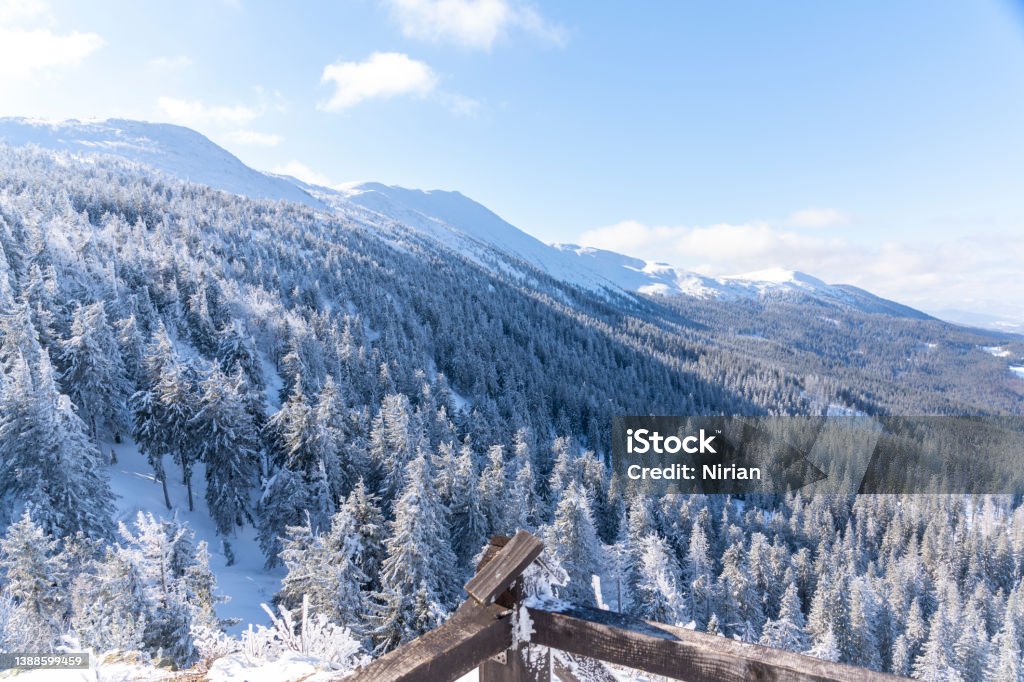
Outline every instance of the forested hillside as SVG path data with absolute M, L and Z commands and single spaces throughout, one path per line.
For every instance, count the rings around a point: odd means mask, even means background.
M 283 623 L 231 638 L 217 578 L 245 537 L 256 537 L 268 570 L 282 575 L 276 614 L 295 614 L 305 599 L 324 645 L 312 653 L 342 670 L 409 640 L 447 617 L 486 537 L 524 527 L 539 533 L 568 578 L 559 596 L 835 660 L 927 679 L 1019 681 L 1024 673 L 1024 505 L 1012 497 L 633 497 L 611 485 L 606 460 L 613 414 L 824 414 L 834 410 L 884 414 L 1022 414 L 1024 381 L 1008 372 L 1008 359 L 1024 356 L 1022 340 L 913 317 L 871 313 L 802 296 L 728 301 L 590 291 L 559 280 L 508 253 L 460 254 L 417 230 L 375 214 L 250 199 L 178 181 L 145 167 L 108 158 L 0 147 L 0 527 L 6 528 L 0 544 L 0 649 L 43 652 L 68 641 L 96 651 L 135 651 L 182 668 L 238 653 L 272 658 L 288 648 Z M 110 482 L 112 451 L 141 452 L 152 476 L 147 510 L 129 518 L 119 512 Z M 217 540 L 209 545 L 176 519 L 168 485 L 186 489 L 186 507 L 208 515 Z

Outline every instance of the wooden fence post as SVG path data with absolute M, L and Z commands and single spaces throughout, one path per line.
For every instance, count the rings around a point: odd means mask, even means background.
M 542 546 L 536 538 L 522 531 L 511 539 L 501 536 L 493 537 L 477 569 L 477 574 L 465 587 L 473 599 L 493 599 L 495 603 L 513 609 L 513 641 L 509 648 L 497 656 L 483 662 L 479 667 L 479 682 L 551 682 L 551 656 L 546 647 L 541 647 L 515 641 L 515 621 L 524 595 L 522 581 L 518 579 L 527 566 L 539 556 Z M 509 585 L 507 577 L 511 575 L 515 576 Z M 494 562 L 500 551 L 500 562 Z M 502 587 L 502 591 L 495 594 L 495 590 Z

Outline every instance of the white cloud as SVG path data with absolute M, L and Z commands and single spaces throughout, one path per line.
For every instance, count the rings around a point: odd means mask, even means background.
M 439 79 L 429 65 L 400 53 L 384 53 L 376 52 L 363 62 L 339 62 L 324 67 L 321 82 L 332 83 L 336 88 L 332 97 L 320 107 L 327 111 L 342 111 L 370 99 L 384 99 L 404 95 L 424 96 L 433 91 Z
M 837 209 L 831 208 L 806 208 L 792 213 L 789 217 L 788 222 L 793 225 L 798 227 L 819 228 L 828 227 L 843 224 L 848 222 L 848 217 Z
M 26 20 L 41 19 L 49 23 L 52 19 L 47 3 L 40 0 L 0 0 L 0 25 L 7 25 L 16 24 Z
M 928 311 L 956 309 L 1012 316 L 1024 321 L 1024 294 L 1019 285 L 1024 257 L 1024 237 L 1006 238 L 1011 232 L 962 234 L 947 237 L 868 244 L 814 231 L 792 230 L 770 222 L 726 223 L 703 226 L 652 226 L 632 220 L 584 232 L 576 241 L 581 245 L 607 249 L 653 261 L 666 261 L 678 267 L 714 276 L 731 275 L 773 268 L 791 269 L 806 272 L 829 282 L 853 284 L 881 296 Z M 1024 235 L 1024 229 L 1012 233 Z
M 56 32 L 51 26 L 53 19 L 46 3 L 36 0 L 0 0 L 0 88 L 14 82 L 30 81 L 41 76 L 77 66 L 86 58 L 104 45 L 103 39 L 97 34 L 74 31 L 66 33 Z
M 471 49 L 490 50 L 495 42 L 504 37 L 512 30 L 518 29 L 558 45 L 565 44 L 565 30 L 547 21 L 534 7 L 520 0 L 384 0 L 404 34 L 408 37 L 438 43 L 452 43 Z
M 168 119 L 174 122 L 191 127 L 196 127 L 208 125 L 223 126 L 240 126 L 250 123 L 262 113 L 261 109 L 243 105 L 208 105 L 200 100 L 187 100 L 163 96 L 158 99 L 157 106 L 160 113 Z
M 481 102 L 470 97 L 459 94 L 448 93 L 443 95 L 442 99 L 450 112 L 456 116 L 465 117 L 474 117 L 478 115 L 482 107 Z
M 301 162 L 294 160 L 284 164 L 274 167 L 271 172 L 278 174 L 291 176 L 310 184 L 325 186 L 329 188 L 332 184 L 330 179 L 324 175 L 310 168 Z
M 247 129 L 231 130 L 223 136 L 225 140 L 231 143 L 248 146 L 271 147 L 277 146 L 284 140 L 280 135 L 264 133 Z

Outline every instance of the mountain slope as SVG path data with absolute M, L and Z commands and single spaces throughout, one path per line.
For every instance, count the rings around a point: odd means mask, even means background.
M 186 180 L 250 198 L 290 201 L 317 208 L 322 204 L 290 181 L 259 172 L 246 166 L 240 160 L 199 133 L 181 126 L 116 119 L 101 121 L 77 121 L 49 122 L 23 118 L 0 118 L 0 142 L 13 146 L 35 145 L 47 149 L 77 153 L 99 153 L 113 155 L 150 166 L 179 179 Z
M 551 277 L 603 295 L 629 293 L 666 296 L 684 296 L 723 301 L 750 300 L 810 300 L 865 312 L 917 319 L 930 319 L 923 313 L 848 285 L 831 285 L 804 273 L 776 269 L 732 277 L 709 277 L 609 251 L 568 244 L 547 245 L 459 192 L 436 190 L 423 191 L 371 182 L 342 185 L 332 188 L 310 185 L 292 177 L 257 172 L 199 133 L 180 126 L 126 120 L 43 122 L 20 118 L 0 118 L 0 142 L 15 146 L 31 144 L 60 151 L 111 154 L 147 165 L 173 176 L 250 198 L 291 201 L 315 208 L 370 216 L 370 222 L 393 221 L 430 238 L 483 265 L 530 277 L 520 266 L 523 262 Z

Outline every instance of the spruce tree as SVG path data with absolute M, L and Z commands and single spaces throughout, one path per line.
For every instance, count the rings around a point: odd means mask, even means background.
M 107 537 L 111 530 L 112 495 L 104 472 L 100 454 L 88 437 L 85 425 L 75 412 L 68 397 L 59 392 L 47 351 L 40 349 L 34 372 L 20 355 L 12 364 L 12 374 L 0 394 L 0 497 L 9 505 L 19 502 L 32 511 L 34 521 L 55 536 L 70 536 L 80 531 L 91 537 Z
M 484 520 L 485 535 L 508 534 L 511 529 L 508 521 L 509 509 L 509 487 L 505 469 L 504 456 L 504 448 L 500 445 L 493 445 L 488 452 L 488 462 L 480 476 L 478 486 L 479 490 L 478 494 L 481 514 Z
M 460 449 L 451 483 L 451 498 L 449 512 L 449 522 L 453 549 L 460 567 L 468 570 L 470 562 L 486 541 L 486 521 L 481 510 L 479 494 L 479 484 L 472 450 L 467 439 Z
M 1001 626 L 992 641 L 992 646 L 985 678 L 985 682 L 1024 682 L 1024 650 L 1021 643 L 1015 615 L 1012 609 L 1008 607 Z
M 148 606 L 144 594 L 142 580 L 135 565 L 118 548 L 108 547 L 105 556 L 94 564 L 92 570 L 81 574 L 75 582 L 72 592 L 72 609 L 71 625 L 83 645 L 99 652 L 114 651 L 135 651 L 143 648 L 148 615 Z
M 240 372 L 228 378 L 215 366 L 200 386 L 200 395 L 197 412 L 190 420 L 198 460 L 205 463 L 207 507 L 219 534 L 228 536 L 245 521 L 252 521 L 250 510 L 250 497 L 258 475 L 258 440 L 241 392 L 245 382 Z
M 42 527 L 35 522 L 27 510 L 18 521 L 10 525 L 0 542 L 0 574 L 3 578 L 4 592 L 13 600 L 18 616 L 18 627 L 23 631 L 18 635 L 19 645 L 34 651 L 51 651 L 63 629 L 63 621 L 68 606 L 66 588 L 61 579 L 61 569 L 56 551 L 57 541 L 46 535 Z
M 63 342 L 60 363 L 63 368 L 62 381 L 82 420 L 87 424 L 91 438 L 96 441 L 101 433 L 120 439 L 120 435 L 126 427 L 126 402 L 131 391 L 115 333 L 107 321 L 103 301 L 79 307 L 74 314 L 70 338 Z
M 546 533 L 546 543 L 569 577 L 568 584 L 561 588 L 559 595 L 571 602 L 591 606 L 597 605 L 591 577 L 599 572 L 601 564 L 601 547 L 597 536 L 589 500 L 577 482 L 572 482 L 563 494 L 556 510 L 554 520 Z
M 394 506 L 394 518 L 389 524 L 391 533 L 386 543 L 387 554 L 381 569 L 381 588 L 374 596 L 375 604 L 371 618 L 372 632 L 377 651 L 382 653 L 424 632 L 426 627 L 436 622 L 431 614 L 444 611 L 453 604 L 455 592 L 453 570 L 455 558 L 450 545 L 450 538 L 444 523 L 444 512 L 432 483 L 431 472 L 426 458 L 422 452 L 408 465 L 404 487 Z
M 764 626 L 759 643 L 763 645 L 798 653 L 802 653 L 808 649 L 809 643 L 804 630 L 805 622 L 801 607 L 797 586 L 793 583 L 789 583 L 783 595 L 778 619 L 769 620 Z
M 632 613 L 642 618 L 670 624 L 675 624 L 686 621 L 685 604 L 679 584 L 680 576 L 675 559 L 671 554 L 664 539 L 653 533 L 642 538 L 640 549 L 639 578 Z

